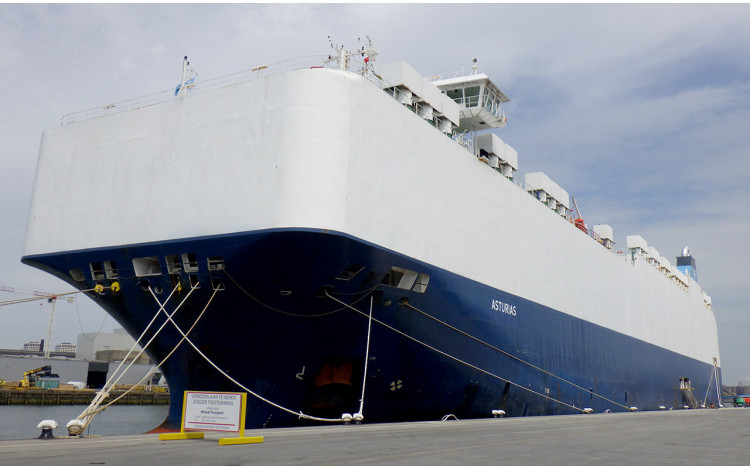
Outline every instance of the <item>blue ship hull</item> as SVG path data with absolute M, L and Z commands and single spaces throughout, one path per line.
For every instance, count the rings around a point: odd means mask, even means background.
M 502 291 L 341 233 L 302 229 L 279 229 L 24 257 L 24 262 L 53 274 L 82 290 L 94 287 L 90 262 L 115 261 L 117 276 L 99 282 L 106 286 L 117 279 L 122 292 L 87 293 L 137 339 L 160 308 L 148 288 L 164 303 L 178 281 L 183 288 L 164 305 L 170 314 L 184 301 L 173 319 L 186 332 L 205 307 L 206 311 L 189 336 L 193 343 L 229 376 L 252 391 L 281 406 L 313 416 L 332 418 L 359 411 L 368 338 L 368 315 L 372 299 L 372 317 L 363 412 L 365 422 L 435 420 L 451 414 L 460 419 L 490 417 L 492 410 L 501 409 L 509 416 L 579 413 L 585 408 L 601 411 L 649 410 L 685 406 L 679 386 L 680 377 L 691 378 L 698 401 L 721 403 L 714 386 L 709 388 L 712 366 Z M 185 342 L 161 367 L 170 387 L 171 403 L 165 427 L 179 428 L 184 390 L 219 391 L 245 391 L 220 373 Z M 288 426 L 312 423 L 252 396 L 248 397 L 246 427 Z M 168 324 L 146 350 L 157 364 L 170 353 L 182 336 Z M 430 276 L 425 291 L 400 288 L 388 275 L 393 266 Z M 168 274 L 164 257 L 184 253 L 194 254 L 198 271 Z M 161 275 L 135 276 L 132 259 L 158 259 Z M 79 268 L 86 278 L 75 281 L 69 270 Z M 220 257 L 223 265 L 207 266 L 208 257 Z M 149 331 L 154 333 L 166 318 L 162 313 Z M 197 281 L 200 288 L 187 293 Z

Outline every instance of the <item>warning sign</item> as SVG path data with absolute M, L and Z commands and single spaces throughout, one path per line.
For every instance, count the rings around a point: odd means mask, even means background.
M 183 424 L 185 430 L 192 430 L 240 432 L 242 428 L 243 398 L 241 393 L 208 392 L 186 391 L 184 403 Z

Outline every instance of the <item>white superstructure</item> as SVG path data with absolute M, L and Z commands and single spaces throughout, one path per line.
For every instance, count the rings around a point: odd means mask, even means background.
M 469 151 L 446 134 L 505 124 L 499 105 L 508 99 L 484 75 L 431 82 L 420 79 L 402 62 L 389 69 L 395 83 L 383 83 L 387 93 L 363 76 L 340 70 L 309 68 L 257 78 L 108 116 L 80 121 L 48 129 L 43 135 L 25 252 L 26 256 L 274 228 L 301 227 L 338 231 L 412 257 L 473 280 L 709 364 L 719 357 L 718 343 L 704 340 L 717 330 L 713 312 L 703 304 L 705 296 L 697 282 L 668 269 L 666 273 L 686 284 L 680 286 L 654 266 L 660 265 L 658 253 L 641 240 L 633 244 L 634 255 L 626 263 L 560 216 L 568 210 L 567 192 L 539 173 L 539 181 L 526 183 L 544 191 L 544 205 L 510 180 L 518 165 L 516 152 L 494 136 L 475 135 Z M 456 114 L 471 114 L 475 99 L 484 111 L 476 114 L 473 129 L 456 127 Z M 477 94 L 466 85 L 479 77 Z M 480 147 L 487 151 L 486 162 L 477 158 Z

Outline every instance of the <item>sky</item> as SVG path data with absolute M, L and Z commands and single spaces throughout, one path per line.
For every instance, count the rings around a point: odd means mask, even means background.
M 614 229 L 617 249 L 626 249 L 625 235 L 638 234 L 673 263 L 683 246 L 689 246 L 696 260 L 700 285 L 712 298 L 718 326 L 724 385 L 733 385 L 750 376 L 748 294 L 743 246 L 750 238 L 750 25 L 750 4 L 658 4 L 228 4 L 0 4 L 0 285 L 23 291 L 68 292 L 70 286 L 21 262 L 41 131 L 59 124 L 63 115 L 174 88 L 181 78 L 182 59 L 186 54 L 201 81 L 292 58 L 330 52 L 328 37 L 352 49 L 369 34 L 379 51 L 381 63 L 403 59 L 425 76 L 446 75 L 470 68 L 472 58 L 512 100 L 505 107 L 509 125 L 496 133 L 519 152 L 519 173 L 543 171 L 575 198 L 588 225 L 609 223 Z M 0 308 L 0 348 L 20 348 L 25 342 L 47 338 L 51 307 L 43 301 Z M 77 295 L 75 302 L 57 302 L 52 343 L 75 342 L 79 333 L 111 332 L 118 324 L 90 301 Z M 21 297 L 0 290 L 0 301 Z M 91 198 L 101 193 L 92 187 Z

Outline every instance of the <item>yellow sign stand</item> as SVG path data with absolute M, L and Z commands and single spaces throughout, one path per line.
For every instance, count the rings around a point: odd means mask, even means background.
M 245 425 L 245 414 L 247 394 L 242 392 L 241 403 L 241 407 L 239 431 L 239 437 L 229 438 L 219 438 L 219 445 L 246 444 L 259 443 L 263 443 L 263 437 L 261 436 L 244 437 Z
M 258 436 L 244 437 L 245 425 L 245 416 L 247 393 L 241 393 L 240 402 L 239 413 L 236 415 L 239 421 L 228 424 L 221 424 L 230 426 L 238 429 L 239 437 L 227 438 L 219 438 L 219 445 L 262 443 L 264 437 Z M 181 425 L 180 433 L 165 433 L 159 435 L 159 440 L 204 439 L 204 432 L 197 431 L 185 432 L 186 408 L 188 400 L 188 394 L 200 393 L 203 395 L 210 395 L 216 392 L 194 392 L 184 391 Z M 191 421 L 190 429 L 201 429 L 201 424 L 208 426 L 202 430 L 221 430 L 216 428 L 217 424 L 203 423 L 198 423 Z M 205 411 L 198 411 L 202 413 L 210 413 Z

